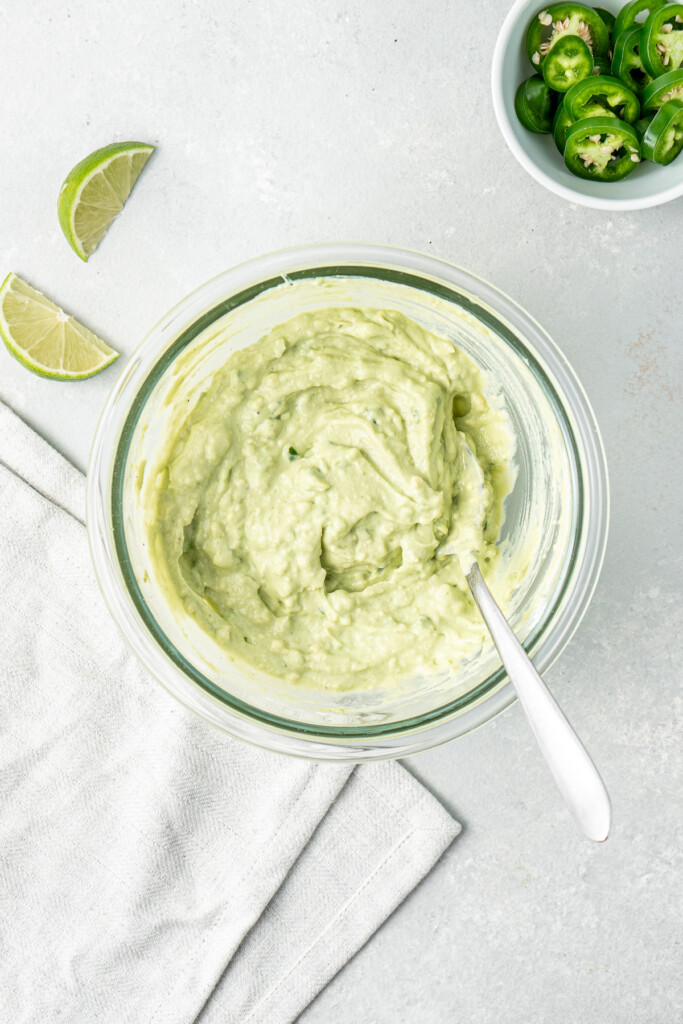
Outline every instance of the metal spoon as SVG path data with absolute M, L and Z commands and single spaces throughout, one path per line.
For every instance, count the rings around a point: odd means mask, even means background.
M 608 837 L 611 820 L 611 805 L 604 782 L 589 755 L 518 640 L 487 587 L 474 555 L 466 577 L 472 595 L 487 626 L 505 669 L 525 712 L 539 746 L 568 808 L 587 837 L 600 843 Z M 482 507 L 485 514 L 485 485 L 480 465 L 468 446 L 464 457 L 469 463 L 468 472 L 477 472 L 481 482 Z M 449 553 L 447 544 L 441 548 L 441 553 Z M 476 464 L 477 471 L 473 470 L 472 463 Z

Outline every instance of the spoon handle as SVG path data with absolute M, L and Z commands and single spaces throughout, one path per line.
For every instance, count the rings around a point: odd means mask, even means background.
M 529 721 L 537 741 L 567 806 L 586 835 L 596 841 L 604 841 L 608 835 L 611 819 L 610 799 L 602 779 L 586 750 L 551 694 L 506 620 L 487 587 L 478 565 L 474 562 L 467 577 L 471 592 L 489 630 L 500 657 Z

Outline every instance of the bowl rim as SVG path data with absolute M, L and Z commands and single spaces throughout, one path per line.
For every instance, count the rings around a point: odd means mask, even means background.
M 422 716 L 416 726 L 412 718 L 378 731 L 371 727 L 317 728 L 286 720 L 245 714 L 208 693 L 200 693 L 197 683 L 183 675 L 183 692 L 169 682 L 169 672 L 182 676 L 182 670 L 161 651 L 150 632 L 143 633 L 112 542 L 112 477 L 123 430 L 140 389 L 176 339 L 208 309 L 240 292 L 247 282 L 265 282 L 275 274 L 287 275 L 300 268 L 337 270 L 362 265 L 427 277 L 459 294 L 463 292 L 463 280 L 472 287 L 472 297 L 523 341 L 539 359 L 554 386 L 560 377 L 561 410 L 569 420 L 574 444 L 577 431 L 582 436 L 580 468 L 591 470 L 589 509 L 594 527 L 592 561 L 582 563 L 582 583 L 570 614 L 565 613 L 558 639 L 538 665 L 544 670 L 555 659 L 575 632 L 589 604 L 598 579 L 606 547 L 609 512 L 609 491 L 604 450 L 595 417 L 582 387 L 566 358 L 536 321 L 517 304 L 490 283 L 441 259 L 404 249 L 360 243 L 323 243 L 283 250 L 250 260 L 218 275 L 185 297 L 154 326 L 129 358 L 102 411 L 92 446 L 87 489 L 87 529 L 92 559 L 102 594 L 129 647 L 141 662 L 174 696 L 226 731 L 255 744 L 297 756 L 356 761 L 401 756 L 436 745 L 476 728 L 508 706 L 514 699 L 514 692 L 503 671 L 498 669 L 498 681 L 463 711 L 444 712 L 443 706 Z M 505 314 L 516 314 L 524 324 L 525 333 L 510 325 Z M 148 365 L 143 366 L 144 347 L 157 343 Z M 132 397 L 122 413 L 117 404 L 133 388 Z M 116 428 L 114 442 L 106 437 L 114 419 Z
M 532 159 L 521 145 L 511 127 L 505 104 L 505 89 L 503 81 L 504 60 L 513 31 L 526 9 L 535 5 L 531 0 L 515 0 L 504 20 L 494 46 L 491 69 L 491 89 L 494 112 L 499 128 L 508 147 L 519 163 L 534 179 L 556 195 L 571 202 L 594 209 L 630 211 L 655 207 L 683 196 L 683 177 L 679 184 L 643 197 L 611 199 L 588 195 L 555 181 Z

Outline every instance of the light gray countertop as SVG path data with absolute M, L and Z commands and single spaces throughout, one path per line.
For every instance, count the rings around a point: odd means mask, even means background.
M 1 274 L 11 269 L 42 289 L 126 354 L 169 307 L 204 280 L 244 259 L 282 247 L 320 240 L 370 240 L 422 250 L 463 265 L 512 295 L 543 324 L 568 355 L 588 391 L 603 432 L 610 468 L 613 504 L 610 541 L 601 583 L 580 631 L 547 678 L 600 766 L 613 799 L 614 833 L 603 847 L 583 841 L 568 818 L 516 705 L 477 733 L 410 760 L 408 766 L 462 821 L 465 829 L 433 872 L 303 1015 L 304 1024 L 395 1024 L 399 1022 L 676 1024 L 683 1019 L 681 935 L 681 611 L 681 472 L 683 301 L 683 201 L 633 214 L 609 214 L 569 205 L 534 183 L 507 152 L 494 120 L 488 87 L 492 45 L 508 4 L 395 0 L 252 2 L 248 0 L 121 0 L 116 4 L 30 0 L 0 7 L 3 36 L 0 226 Z M 87 266 L 68 249 L 56 222 L 56 196 L 63 176 L 76 161 L 98 146 L 125 137 L 157 143 L 159 147 L 122 216 Z M 34 378 L 2 350 L 0 354 L 0 397 L 84 469 L 94 425 L 117 369 L 84 383 L 64 385 Z

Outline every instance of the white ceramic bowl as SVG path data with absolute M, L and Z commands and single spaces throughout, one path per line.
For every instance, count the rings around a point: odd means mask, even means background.
M 542 0 L 516 0 L 503 23 L 494 50 L 492 66 L 492 93 L 495 115 L 506 143 L 519 162 L 534 179 L 556 194 L 570 201 L 589 207 L 610 210 L 635 210 L 666 203 L 683 195 L 683 154 L 666 168 L 646 161 L 624 180 L 611 183 L 602 183 L 580 179 L 569 172 L 550 135 L 540 135 L 530 132 L 521 125 L 514 110 L 514 96 L 520 83 L 534 73 L 526 54 L 525 43 L 528 26 L 533 17 L 542 7 Z M 621 5 L 620 0 L 599 0 L 598 5 L 617 13 Z

